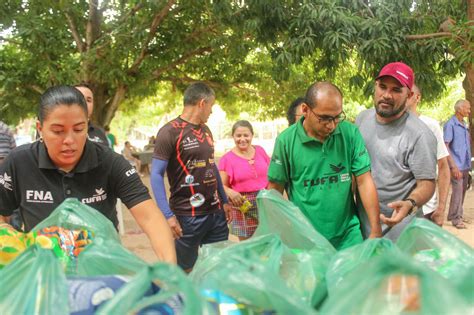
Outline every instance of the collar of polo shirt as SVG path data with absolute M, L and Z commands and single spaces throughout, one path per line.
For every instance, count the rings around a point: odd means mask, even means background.
M 84 173 L 98 166 L 98 156 L 96 151 L 95 146 L 91 141 L 87 140 L 85 146 L 82 156 L 78 163 L 74 169 L 74 173 Z M 39 145 L 39 152 L 38 160 L 39 168 L 44 169 L 57 169 L 57 166 L 53 163 L 48 154 L 45 145 L 41 142 Z
M 304 117 L 301 119 L 296 123 L 297 133 L 302 143 L 306 143 L 315 141 L 316 142 L 321 143 L 321 141 L 308 135 L 307 134 L 303 126 L 303 122 L 305 118 Z M 326 140 L 330 138 L 333 135 L 340 134 L 340 130 L 339 125 L 345 121 L 341 121 L 343 122 L 338 123 L 336 127 L 330 135 L 328 136 Z

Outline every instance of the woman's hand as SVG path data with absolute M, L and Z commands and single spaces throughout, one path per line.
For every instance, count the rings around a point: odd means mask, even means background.
M 229 202 L 230 202 L 232 206 L 237 207 L 241 207 L 244 202 L 245 201 L 243 197 L 240 193 L 235 191 L 231 189 L 228 189 L 227 195 L 228 195 Z

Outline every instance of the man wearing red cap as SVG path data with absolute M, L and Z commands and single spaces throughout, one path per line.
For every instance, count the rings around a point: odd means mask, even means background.
M 366 144 L 372 163 L 372 173 L 377 189 L 379 200 L 383 232 L 388 239 L 396 240 L 403 229 L 415 216 L 417 209 L 431 198 L 435 189 L 436 167 L 436 139 L 428 127 L 414 115 L 407 113 L 406 101 L 413 95 L 412 89 L 414 78 L 413 70 L 407 65 L 401 62 L 394 62 L 383 67 L 376 79 L 374 98 L 375 108 L 363 111 L 356 120 Z M 369 235 L 369 226 L 365 217 L 365 211 L 359 211 L 361 216 L 363 235 Z

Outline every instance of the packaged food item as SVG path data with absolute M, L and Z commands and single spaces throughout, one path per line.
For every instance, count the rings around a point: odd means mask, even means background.
M 245 201 L 244 202 L 239 208 L 240 211 L 244 214 L 249 211 L 252 206 L 252 203 L 244 196 Z
M 201 294 L 210 305 L 215 314 L 222 315 L 249 315 L 254 314 L 269 315 L 276 314 L 276 311 L 266 310 L 262 310 L 239 302 L 233 298 L 217 290 L 212 290 L 206 289 L 201 291 Z
M 71 230 L 55 226 L 44 228 L 37 231 L 26 233 L 19 232 L 12 228 L 8 227 L 0 228 L 0 269 L 12 261 L 24 251 L 28 248 L 36 244 L 45 249 L 51 249 L 57 258 L 65 265 L 69 264 L 73 258 L 75 260 L 85 247 L 92 242 L 93 234 L 84 229 L 76 230 Z
M 391 275 L 382 282 L 379 288 L 382 292 L 386 292 L 383 296 L 386 301 L 386 308 L 395 314 L 402 312 L 417 312 L 420 308 L 420 287 L 419 278 L 413 275 L 397 274 Z
M 24 233 L 19 232 L 8 226 L 0 227 L 0 269 L 2 268 L 11 262 L 25 250 L 27 246 L 24 241 L 25 236 Z
M 113 276 L 76 277 L 75 276 L 66 278 L 69 288 L 69 307 L 71 315 L 83 315 L 94 314 L 97 309 L 104 303 L 112 298 L 115 294 L 123 285 L 129 281 L 129 277 Z
M 93 237 L 92 233 L 85 229 L 78 229 L 76 230 L 68 229 L 56 226 L 51 226 L 32 232 L 35 239 L 38 237 L 43 236 L 49 238 L 57 243 L 66 256 L 70 258 L 76 258 L 85 247 L 92 242 Z

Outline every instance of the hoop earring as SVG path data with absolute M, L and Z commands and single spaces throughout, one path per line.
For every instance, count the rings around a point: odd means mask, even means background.
M 42 135 L 39 139 L 40 142 L 43 143 L 43 140 Z

